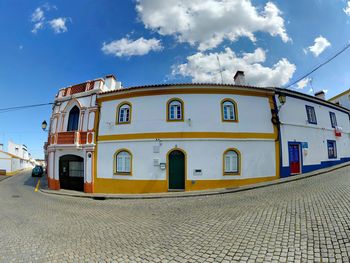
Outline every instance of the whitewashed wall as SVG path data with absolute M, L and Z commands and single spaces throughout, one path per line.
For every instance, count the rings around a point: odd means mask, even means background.
M 142 141 L 99 142 L 97 159 L 98 161 L 97 172 L 98 178 L 141 180 L 166 180 L 166 170 L 161 170 L 159 166 L 154 166 L 154 159 L 158 159 L 160 163 L 166 163 L 166 158 L 168 151 L 177 147 L 185 151 L 187 155 L 187 180 L 225 180 L 254 178 L 276 176 L 275 147 L 274 140 L 244 140 L 194 140 L 161 140 L 161 144 L 159 148 L 159 153 L 153 153 L 153 146 L 158 146 L 159 142 L 154 140 Z M 133 176 L 122 176 L 114 175 L 113 170 L 114 153 L 121 148 L 126 148 L 131 152 L 133 157 L 132 164 L 133 170 Z M 223 176 L 223 153 L 229 148 L 237 148 L 241 153 L 242 162 L 241 176 Z M 195 169 L 202 169 L 202 175 L 198 176 L 193 175 Z
M 8 155 L 2 152 L 0 152 L 0 170 L 6 170 L 7 172 L 11 172 L 11 156 Z
M 271 121 L 271 111 L 268 97 L 261 97 L 225 94 L 177 94 L 175 95 L 161 95 L 129 98 L 103 102 L 100 112 L 99 136 L 103 135 L 143 133 L 172 132 L 212 132 L 257 133 L 274 133 Z M 160 153 L 153 153 L 153 146 L 159 145 L 156 140 L 113 141 L 109 142 L 100 141 L 98 145 L 98 170 L 96 175 L 100 178 L 142 180 L 166 180 L 166 170 L 162 171 L 159 166 L 154 166 L 154 159 L 158 159 L 160 163 L 166 163 L 166 156 L 169 150 L 178 147 L 187 152 L 187 180 L 222 180 L 270 177 L 276 175 L 275 146 L 274 140 L 243 140 L 179 139 L 161 140 Z M 127 148 L 133 154 L 133 176 L 118 176 L 113 174 L 113 155 L 120 148 Z M 241 176 L 223 176 L 223 152 L 229 148 L 236 148 L 242 153 L 242 161 Z M 180 98 L 184 103 L 184 122 L 166 122 L 166 115 L 167 101 L 173 98 Z M 222 122 L 221 109 L 221 101 L 226 98 L 233 99 L 237 104 L 239 122 Z M 120 103 L 126 101 L 132 104 L 131 124 L 120 125 L 116 124 L 117 108 Z M 202 175 L 198 176 L 194 175 L 194 169 L 202 169 Z
M 273 133 L 273 127 L 271 121 L 271 113 L 268 98 L 264 97 L 259 97 L 223 94 L 178 94 L 174 95 L 165 95 L 138 97 L 102 102 L 99 130 L 99 135 L 162 132 L 246 132 Z M 184 122 L 166 122 L 166 109 L 168 100 L 176 97 L 184 100 Z M 239 123 L 226 122 L 222 122 L 221 117 L 221 100 L 225 98 L 230 98 L 237 102 Z M 126 100 L 132 104 L 132 113 L 131 124 L 123 125 L 116 125 L 116 113 L 118 104 Z

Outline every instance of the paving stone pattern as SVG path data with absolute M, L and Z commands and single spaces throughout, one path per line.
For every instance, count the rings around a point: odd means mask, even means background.
M 0 262 L 350 262 L 350 168 L 346 167 L 333 172 L 289 183 L 242 192 L 220 195 L 184 198 L 133 200 L 96 200 L 43 194 L 34 190 L 38 178 L 31 178 L 28 172 L 0 182 Z

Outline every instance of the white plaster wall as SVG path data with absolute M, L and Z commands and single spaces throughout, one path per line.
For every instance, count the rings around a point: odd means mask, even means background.
M 165 132 L 248 132 L 273 133 L 273 127 L 271 121 L 271 113 L 268 98 L 264 97 L 222 94 L 177 94 L 175 95 L 164 95 L 137 97 L 103 102 L 101 109 L 99 131 L 99 135 L 138 133 Z M 184 100 L 184 116 L 185 122 L 166 122 L 166 109 L 168 100 L 176 97 Z M 236 101 L 238 110 L 239 123 L 226 122 L 222 122 L 221 118 L 221 101 L 225 98 L 229 98 Z M 116 125 L 116 113 L 118 104 L 126 100 L 132 104 L 132 111 L 131 124 L 123 125 Z
M 20 170 L 24 168 L 24 167 L 21 166 L 21 160 L 16 158 L 12 158 L 12 170 L 11 170 L 12 172 Z M 23 165 L 23 160 L 22 163 Z
M 49 165 L 48 163 L 49 167 L 49 171 L 48 176 L 52 179 L 56 178 L 55 177 L 54 171 L 55 173 L 54 167 L 55 169 L 54 164 L 54 157 L 55 153 L 53 152 L 49 152 L 49 158 L 48 156 L 49 163 L 48 161 Z
M 15 155 L 19 157 L 23 157 L 23 154 L 22 145 L 14 143 L 10 141 L 8 141 L 7 151 L 11 154 Z M 16 152 L 16 147 L 19 150 L 17 151 Z
M 92 161 L 93 155 L 91 152 L 91 156 L 90 158 L 88 157 L 89 153 L 87 152 L 84 161 L 85 159 L 85 177 L 84 182 L 91 183 L 92 181 Z
M 289 166 L 288 142 L 296 141 L 297 142 L 308 142 L 308 146 L 307 155 L 303 154 L 303 165 L 319 164 L 323 161 L 334 160 L 338 160 L 344 157 L 350 157 L 350 124 L 348 114 L 332 108 L 307 101 L 291 97 L 287 97 L 286 103 L 282 106 L 279 114 L 281 123 L 282 121 L 281 130 L 282 152 L 283 166 Z M 329 112 L 333 112 L 336 114 L 337 124 L 342 127 L 343 132 L 341 137 L 336 137 L 334 133 L 334 128 L 332 128 L 330 118 Z M 337 148 L 337 159 L 328 159 L 327 140 L 335 140 Z M 317 121 L 317 125 L 308 123 L 305 105 L 313 106 L 315 110 Z
M 11 172 L 11 158 L 6 157 L 2 157 L 0 152 L 0 170 L 6 170 L 7 172 Z M 7 158 L 8 159 L 1 159 L 3 158 Z
M 334 103 L 339 102 L 340 105 L 346 108 L 350 109 L 350 96 L 349 98 L 350 92 L 347 92 L 347 93 L 340 97 L 334 100 L 331 101 Z
M 168 151 L 177 147 L 183 150 L 187 153 L 187 180 L 217 180 L 240 179 L 276 176 L 275 149 L 275 144 L 273 140 L 262 140 L 258 141 L 244 140 L 161 140 L 160 153 L 153 153 L 153 147 L 160 144 L 155 141 L 131 141 L 109 142 L 99 142 L 98 146 L 97 167 L 97 178 L 112 178 L 136 180 L 146 179 L 149 180 L 166 180 L 166 170 L 161 170 L 158 166 L 154 166 L 153 160 L 158 158 L 160 163 L 166 163 L 166 158 Z M 242 163 L 241 176 L 223 176 L 223 152 L 229 148 L 237 148 L 241 153 Z M 122 148 L 126 148 L 131 152 L 133 157 L 132 164 L 132 176 L 116 176 L 113 172 L 113 157 L 115 152 Z M 196 176 L 193 175 L 194 169 L 202 169 L 202 176 Z

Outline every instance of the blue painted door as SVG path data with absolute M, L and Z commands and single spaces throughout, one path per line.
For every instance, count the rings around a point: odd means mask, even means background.
M 298 174 L 301 172 L 300 165 L 300 145 L 298 144 L 290 144 L 289 147 L 289 152 L 290 170 L 291 174 Z

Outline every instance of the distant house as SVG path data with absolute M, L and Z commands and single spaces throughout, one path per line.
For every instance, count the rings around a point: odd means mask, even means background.
M 3 144 L 0 144 L 0 174 L 12 175 L 13 174 L 24 169 L 30 168 L 34 166 L 34 161 L 31 157 L 25 145 L 17 144 L 10 141 L 8 143 L 7 151 L 4 151 L 4 149 Z
M 347 90 L 333 97 L 328 100 L 329 101 L 337 105 L 344 107 L 348 109 L 350 109 L 350 89 Z

